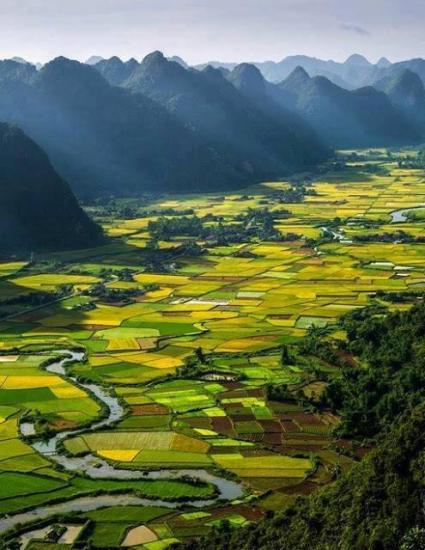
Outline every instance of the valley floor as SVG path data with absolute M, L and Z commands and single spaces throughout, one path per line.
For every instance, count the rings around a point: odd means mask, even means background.
M 63 548 L 77 540 L 89 541 L 94 548 L 127 547 L 161 550 L 173 542 L 204 534 L 225 519 L 234 527 L 257 521 L 264 515 L 331 482 L 368 452 L 367 448 L 337 437 L 338 415 L 313 405 L 328 382 L 339 375 L 340 365 L 314 353 L 298 353 L 297 343 L 316 331 L 335 341 L 346 337 L 337 322 L 342 315 L 372 303 L 384 304 L 391 310 L 408 308 L 425 287 L 425 171 L 400 167 L 399 162 L 414 152 L 371 151 L 343 152 L 346 164 L 313 179 L 300 202 L 286 202 L 288 182 L 266 183 L 234 194 L 169 197 L 142 205 L 124 204 L 137 209 L 131 220 L 96 212 L 111 242 L 101 248 L 37 257 L 31 261 L 0 262 L 0 523 L 4 537 L 14 514 L 84 497 L 113 494 L 117 504 L 94 510 L 85 507 L 38 524 L 31 536 L 15 531 L 22 548 Z M 276 212 L 275 226 L 285 238 L 266 242 L 257 238 L 225 245 L 200 237 L 192 255 L 186 251 L 195 239 L 183 234 L 153 243 L 148 226 L 165 212 L 176 217 L 192 210 L 209 225 L 234 223 L 251 208 Z M 38 438 L 71 430 L 56 451 L 71 458 L 89 455 L 96 467 L 103 461 L 111 466 L 109 479 L 58 466 L 54 457 L 36 447 Z M 66 374 L 45 369 L 61 350 L 85 349 L 86 359 L 66 367 Z M 242 488 L 233 501 L 219 500 L 215 483 L 202 480 L 203 471 Z M 104 427 L 96 427 L 97 418 L 109 416 L 108 406 L 92 388 L 107 390 L 124 411 Z M 168 471 L 167 476 L 123 480 L 116 472 L 123 470 L 139 472 Z M 286 396 L 276 396 L 270 388 L 285 388 Z M 348 364 L 357 358 L 342 357 Z

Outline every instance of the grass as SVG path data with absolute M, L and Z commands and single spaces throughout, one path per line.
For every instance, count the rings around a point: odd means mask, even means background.
M 29 495 L 54 491 L 65 486 L 65 484 L 59 481 L 40 476 L 20 474 L 21 473 L 0 473 L 0 499 L 5 499 L 16 496 Z

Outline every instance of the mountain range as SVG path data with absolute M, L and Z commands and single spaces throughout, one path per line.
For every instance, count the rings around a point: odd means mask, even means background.
M 266 116 L 239 93 L 224 77 L 220 71 L 209 69 L 201 73 L 169 60 L 155 52 L 138 65 L 122 87 L 115 86 L 133 63 L 121 64 L 114 58 L 93 67 L 63 58 L 57 58 L 38 71 L 33 67 L 10 61 L 0 62 L 0 120 L 18 125 L 47 152 L 59 173 L 69 182 L 80 197 L 91 197 L 103 194 L 139 194 L 145 192 L 183 192 L 230 189 L 272 178 L 280 177 L 309 168 L 327 157 L 329 152 L 304 121 L 288 114 L 288 120 L 275 120 Z M 21 77 L 22 66 L 27 68 Z
M 89 247 L 101 243 L 103 239 L 101 229 L 91 221 L 78 204 L 67 183 L 55 172 L 46 154 L 20 130 L 4 123 L 0 123 L 0 253 L 14 253 Z
M 236 89 L 221 71 L 208 67 L 202 71 L 184 68 L 180 63 L 168 60 L 159 52 L 154 52 L 146 57 L 132 75 L 123 85 L 135 93 L 142 93 L 163 106 L 186 126 L 191 128 L 224 157 L 236 170 L 246 174 L 257 174 L 260 180 L 270 178 L 274 174 L 284 174 L 302 167 L 313 165 L 325 157 L 326 151 L 318 139 L 303 120 L 283 109 L 275 116 L 268 113 L 246 97 Z
M 187 191 L 207 189 L 213 184 L 219 189 L 232 185 L 244 185 L 246 181 L 241 174 L 236 173 L 195 135 L 162 107 L 145 96 L 135 94 L 111 85 L 93 68 L 64 58 L 59 58 L 46 65 L 29 80 L 0 79 L 0 120 L 17 124 L 32 138 L 45 149 L 59 173 L 70 183 L 79 196 L 90 197 L 106 194 L 139 194 L 150 190 Z
M 391 63 L 387 58 L 383 57 L 374 65 L 363 56 L 358 54 L 353 54 L 343 62 L 337 62 L 333 60 L 324 60 L 304 55 L 295 55 L 286 57 L 279 61 L 252 62 L 261 72 L 268 81 L 278 83 L 286 79 L 297 67 L 301 67 L 311 76 L 324 76 L 339 86 L 351 90 L 373 84 L 386 76 L 398 74 L 404 70 L 409 69 L 418 74 L 425 83 L 425 60 L 421 58 L 416 58 L 395 63 Z M 218 68 L 232 70 L 239 64 L 213 61 L 205 64 L 197 65 L 197 69 L 201 70 L 208 65 Z

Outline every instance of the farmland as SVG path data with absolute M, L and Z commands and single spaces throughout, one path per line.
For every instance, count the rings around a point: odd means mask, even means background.
M 376 150 L 342 153 L 344 160 L 317 177 L 300 176 L 308 191 L 299 202 L 287 202 L 285 191 L 300 182 L 269 182 L 232 194 L 169 196 L 143 201 L 127 200 L 135 214 L 126 218 L 106 216 L 101 210 L 92 209 L 111 240 L 103 247 L 20 261 L 5 260 L 0 265 L 0 476 L 0 516 L 96 493 L 128 493 L 163 502 L 74 512 L 71 519 L 88 526 L 81 533 L 95 548 L 127 546 L 159 550 L 173 542 L 202 534 L 225 519 L 235 527 L 257 519 L 301 495 L 307 495 L 327 484 L 369 451 L 337 436 L 338 415 L 315 406 L 327 382 L 337 376 L 341 364 L 299 343 L 314 340 L 314 333 L 324 334 L 331 343 L 346 337 L 337 322 L 341 316 L 371 304 L 406 309 L 425 288 L 425 220 L 419 211 L 394 224 L 392 212 L 425 205 L 425 175 L 419 170 L 399 168 L 398 159 L 406 153 Z M 32 447 L 32 440 L 73 429 L 60 450 L 73 459 L 87 455 L 127 472 L 186 471 L 207 471 L 241 484 L 243 495 L 234 502 L 218 502 L 214 485 L 181 477 L 174 479 L 91 479 L 82 472 L 69 472 Z M 187 211 L 196 213 L 204 226 L 200 235 L 172 234 L 155 237 L 153 228 L 160 218 L 180 219 Z M 106 388 L 120 403 L 125 413 L 114 423 L 98 430 L 90 426 L 108 412 L 87 386 Z M 83 348 L 87 359 L 68 366 L 66 375 L 47 371 L 45 367 L 60 351 Z M 166 505 L 205 499 L 206 505 L 179 510 Z M 243 243 L 225 237 L 232 224 L 245 233 Z M 273 216 L 273 231 L 264 234 L 263 208 Z M 42 304 L 30 297 L 43 295 Z

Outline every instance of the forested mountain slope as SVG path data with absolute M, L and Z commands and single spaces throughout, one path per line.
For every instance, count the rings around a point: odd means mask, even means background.
M 0 123 L 0 252 L 10 252 L 17 253 L 25 251 L 54 250 L 89 247 L 100 243 L 103 239 L 101 229 L 91 221 L 78 204 L 69 187 L 58 175 L 52 167 L 45 153 L 19 129 Z

